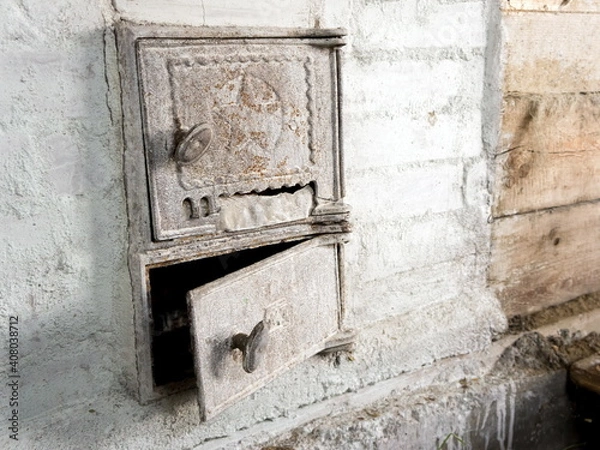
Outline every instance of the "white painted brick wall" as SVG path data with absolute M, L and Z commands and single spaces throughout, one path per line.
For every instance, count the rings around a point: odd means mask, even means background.
M 412 219 L 395 222 L 378 223 L 374 222 L 364 223 L 356 227 L 358 247 L 358 253 L 355 257 L 350 251 L 350 261 L 360 267 L 360 272 L 353 274 L 362 282 L 375 281 L 390 277 L 397 273 L 404 272 L 448 261 L 459 260 L 473 255 L 481 250 L 472 236 L 472 223 L 466 222 L 461 216 L 442 214 L 436 214 L 429 218 L 416 220 Z
M 459 164 L 447 163 L 439 165 L 429 165 L 425 167 L 405 168 L 396 167 L 365 169 L 355 171 L 349 167 L 349 185 L 347 189 L 348 202 L 355 208 L 354 216 L 356 221 L 386 221 L 401 217 L 409 217 L 456 210 L 462 207 L 462 168 Z
M 481 141 L 486 20 L 482 1 L 288 0 L 115 0 L 116 14 L 109 0 L 78 2 L 72 0 L 7 2 L 0 25 L 0 109 L 0 141 L 5 158 L 0 162 L 1 216 L 0 245 L 0 321 L 7 323 L 8 314 L 22 317 L 24 418 L 28 418 L 23 434 L 23 448 L 85 448 L 93 441 L 95 448 L 191 448 L 215 437 L 235 433 L 262 420 L 293 414 L 294 408 L 419 367 L 434 360 L 479 349 L 488 344 L 491 331 L 504 325 L 497 305 L 486 292 L 484 272 L 487 262 L 487 165 Z M 134 343 L 125 331 L 132 318 L 125 262 L 126 221 L 122 179 L 118 79 L 111 25 L 119 17 L 141 21 L 203 25 L 322 27 L 346 27 L 349 31 L 344 63 L 347 202 L 353 206 L 354 235 L 347 247 L 349 307 L 348 317 L 362 334 L 353 362 L 345 361 L 336 370 L 325 359 L 313 358 L 212 422 L 199 427 L 195 400 L 190 392 L 156 404 L 141 406 L 119 386 L 123 376 L 132 377 Z
M 177 0 L 173 1 L 157 0 L 115 0 L 115 4 L 122 16 L 129 19 L 150 21 L 160 23 L 168 22 L 173 23 L 212 26 L 276 26 L 283 27 L 308 26 L 311 13 L 311 2 L 307 1 L 287 0 L 255 0 L 251 2 L 244 0 Z
M 485 25 L 482 2 L 466 2 L 443 4 L 435 1 L 419 0 L 390 0 L 386 1 L 367 1 L 362 7 L 358 1 L 353 15 L 356 46 L 361 48 L 372 49 L 427 48 L 452 47 L 469 48 L 485 46 Z
M 349 58 L 344 68 L 345 88 L 345 134 L 346 146 L 352 150 L 347 156 L 350 166 L 363 167 L 370 165 L 391 165 L 414 161 L 423 161 L 461 157 L 475 157 L 481 154 L 480 102 L 483 90 L 483 58 L 479 56 L 467 61 L 459 59 L 438 59 L 434 53 L 426 60 L 412 60 L 413 54 L 404 59 L 399 55 L 390 60 L 377 61 L 376 52 L 368 57 L 375 60 L 371 62 Z
M 421 108 L 419 118 L 412 118 L 408 115 L 374 115 L 355 113 L 347 113 L 345 117 L 346 146 L 355 150 L 347 158 L 349 165 L 353 167 L 378 166 L 390 167 L 412 162 L 438 160 L 479 156 L 481 152 L 481 129 L 476 126 L 480 124 L 480 111 L 473 109 L 460 110 L 453 114 L 437 113 L 432 109 Z
M 420 52 L 421 59 L 411 53 L 394 55 L 375 50 L 367 56 L 360 52 L 357 58 L 353 58 L 354 54 L 347 55 L 344 72 L 346 103 L 350 112 L 362 113 L 386 112 L 393 114 L 404 110 L 411 111 L 422 107 L 430 110 L 441 109 L 447 106 L 449 99 L 459 97 L 476 105 L 481 100 L 483 61 L 481 57 L 475 57 L 468 61 L 462 60 L 458 57 L 442 59 L 437 53 Z

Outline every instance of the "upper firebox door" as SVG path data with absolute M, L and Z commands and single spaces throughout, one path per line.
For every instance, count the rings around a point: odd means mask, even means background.
M 144 127 L 144 137 L 154 237 L 159 240 L 195 235 L 209 235 L 318 219 L 324 215 L 345 212 L 341 199 L 341 170 L 338 129 L 338 55 L 335 49 L 344 43 L 341 38 L 323 38 L 181 39 L 141 39 L 136 43 Z

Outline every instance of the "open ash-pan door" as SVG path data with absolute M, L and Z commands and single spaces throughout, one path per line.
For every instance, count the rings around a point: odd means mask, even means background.
M 188 304 L 192 321 L 192 336 L 201 420 L 208 420 L 233 403 L 249 395 L 295 364 L 339 342 L 343 306 L 339 251 L 344 236 L 331 235 L 313 238 L 272 257 L 188 292 Z

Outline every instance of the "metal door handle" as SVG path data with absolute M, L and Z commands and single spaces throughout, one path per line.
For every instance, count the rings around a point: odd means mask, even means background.
M 207 123 L 202 123 L 196 125 L 189 130 L 181 142 L 177 146 L 174 155 L 175 160 L 182 165 L 187 165 L 196 162 L 201 156 L 207 152 L 211 144 L 213 137 L 213 131 Z
M 243 359 L 242 364 L 243 368 L 247 373 L 251 373 L 255 371 L 261 363 L 263 359 L 268 345 L 269 336 L 268 330 L 263 321 L 260 321 L 253 329 L 249 335 L 242 333 L 235 334 L 232 339 L 232 348 L 240 349 L 243 353 Z

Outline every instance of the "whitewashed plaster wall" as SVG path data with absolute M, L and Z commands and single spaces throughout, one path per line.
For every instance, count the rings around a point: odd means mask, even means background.
M 482 132 L 489 6 L 483 1 L 437 0 L 172 0 L 99 0 L 82 2 L 73 0 L 4 0 L 0 34 L 0 139 L 3 157 L 0 163 L 0 256 L 0 330 L 7 330 L 8 315 L 20 316 L 22 391 L 20 445 L 24 448 L 205 448 L 215 448 L 222 436 L 251 434 L 254 424 L 296 414 L 297 408 L 395 376 L 441 359 L 485 348 L 505 322 L 496 300 L 487 292 L 485 276 L 489 252 L 488 165 Z M 123 185 L 120 97 L 113 26 L 121 18 L 145 22 L 217 26 L 346 27 L 349 32 L 344 65 L 345 102 L 344 121 L 348 201 L 353 207 L 354 234 L 346 249 L 350 324 L 362 333 L 353 360 L 344 358 L 336 368 L 329 359 L 312 358 L 208 424 L 199 425 L 193 391 L 142 407 L 125 388 L 135 373 L 131 294 L 126 263 L 127 220 Z M 0 377 L 6 378 L 7 365 L 0 365 Z M 7 403 L 3 401 L 1 412 L 8 417 Z

